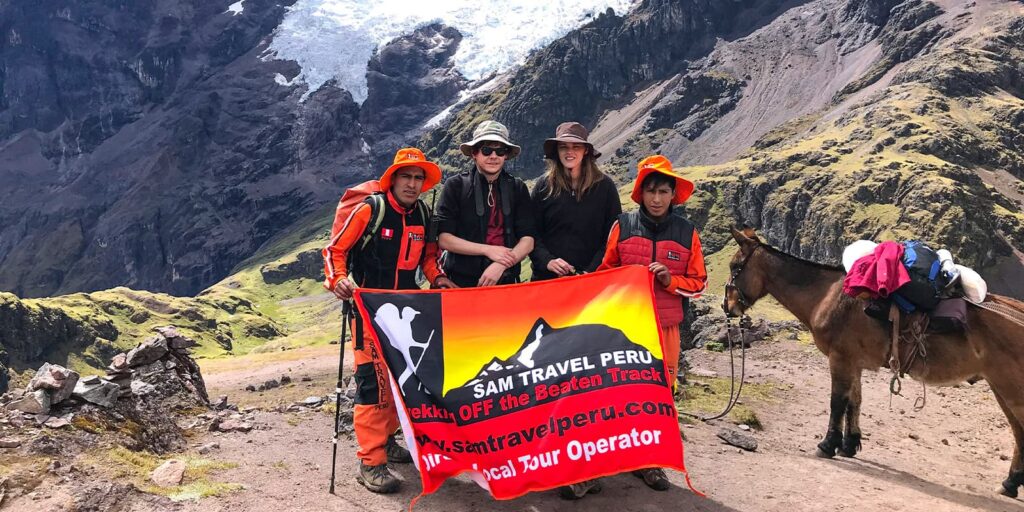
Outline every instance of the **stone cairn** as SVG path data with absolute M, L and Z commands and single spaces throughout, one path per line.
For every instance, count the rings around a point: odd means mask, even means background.
M 186 396 L 198 405 L 209 405 L 209 399 L 199 367 L 191 357 L 189 349 L 198 345 L 195 341 L 181 334 L 172 326 L 156 327 L 157 334 L 146 339 L 129 352 L 116 354 L 105 376 L 89 376 L 82 379 L 77 372 L 55 364 L 43 363 L 22 393 L 9 393 L 0 399 L 0 405 L 11 413 L 9 419 L 19 412 L 47 426 L 56 427 L 65 425 L 70 421 L 71 411 L 59 417 L 50 415 L 57 406 L 63 411 L 86 403 L 108 409 L 114 407 L 119 399 L 135 397 L 141 400 L 152 398 L 164 399 L 176 395 Z

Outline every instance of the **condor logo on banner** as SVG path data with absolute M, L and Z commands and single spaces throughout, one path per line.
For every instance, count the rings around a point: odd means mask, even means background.
M 434 492 L 446 478 L 467 471 L 496 498 L 509 499 L 534 490 L 548 489 L 604 475 L 657 466 L 685 470 L 677 414 L 666 375 L 655 313 L 651 277 L 646 268 L 636 266 L 550 281 L 509 286 L 431 291 L 399 291 L 357 290 L 356 299 L 361 314 L 389 368 L 406 439 L 420 471 L 424 493 Z

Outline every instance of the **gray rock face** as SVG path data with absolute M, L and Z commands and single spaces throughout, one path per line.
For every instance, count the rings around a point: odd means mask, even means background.
M 398 148 L 409 133 L 413 133 L 428 119 L 457 100 L 459 91 L 466 87 L 467 81 L 455 68 L 453 57 L 462 39 L 462 35 L 456 29 L 439 24 L 432 24 L 418 28 L 412 33 L 395 39 L 376 52 L 368 62 L 367 77 L 368 94 L 360 112 L 360 123 L 367 128 L 366 138 L 372 144 Z
M 64 4 L 0 3 L 6 43 L 0 51 L 0 79 L 5 84 L 0 93 L 0 159 L 15 172 L 5 173 L 0 198 L 0 287 L 24 298 L 121 286 L 191 295 L 217 280 L 272 235 L 324 203 L 337 199 L 338 186 L 365 176 L 342 176 L 338 168 L 367 169 L 359 140 L 359 108 L 348 93 L 329 86 L 299 103 L 305 89 L 276 83 L 275 75 L 293 78 L 300 70 L 294 62 L 259 58 L 291 1 L 247 0 L 243 14 L 224 13 L 224 4 L 197 0 L 164 0 L 123 5 L 105 2 Z
M 82 400 L 107 408 L 113 407 L 119 396 L 120 390 L 120 386 L 106 381 L 103 381 L 98 384 L 87 384 L 80 382 L 75 388 L 73 396 Z

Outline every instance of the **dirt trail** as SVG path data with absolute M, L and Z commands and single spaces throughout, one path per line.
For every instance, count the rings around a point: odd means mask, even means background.
M 747 373 L 751 382 L 773 383 L 776 391 L 771 402 L 746 403 L 756 411 L 765 429 L 754 433 L 760 445 L 754 454 L 721 444 L 715 435 L 727 422 L 684 426 L 687 465 L 695 486 L 709 496 L 703 499 L 687 490 L 681 474 L 670 474 L 674 487 L 666 493 L 652 492 L 628 474 L 604 479 L 604 491 L 579 502 L 565 502 L 549 491 L 498 503 L 476 485 L 462 477 L 447 482 L 438 493 L 420 499 L 416 511 L 560 511 L 567 510 L 649 511 L 672 510 L 727 511 L 895 510 L 904 511 L 1023 511 L 1024 503 L 994 494 L 1005 473 L 1012 450 L 1011 434 L 986 385 L 928 389 L 928 407 L 915 413 L 912 404 L 921 387 L 909 380 L 904 387 L 906 398 L 896 397 L 888 407 L 887 373 L 866 374 L 864 389 L 864 451 L 855 459 L 820 460 L 813 450 L 826 425 L 829 382 L 825 359 L 812 347 L 789 340 L 762 345 L 751 350 Z M 238 463 L 240 467 L 217 474 L 218 480 L 245 484 L 245 491 L 182 505 L 183 510 L 207 511 L 352 510 L 404 510 L 419 491 L 418 475 L 411 465 L 397 468 L 406 484 L 400 494 L 385 496 L 370 494 L 354 481 L 356 445 L 350 439 L 340 442 L 337 496 L 326 493 L 330 472 L 330 436 L 333 418 L 319 411 L 298 414 L 262 413 L 257 418 L 271 428 L 246 434 L 210 435 L 195 444 L 216 440 L 222 445 L 214 458 Z M 333 386 L 335 356 L 329 348 L 308 349 L 309 359 L 272 362 L 242 367 L 210 369 L 207 378 L 213 396 L 220 393 L 253 401 L 286 401 L 302 394 L 328 394 Z M 241 391 L 241 384 L 254 375 L 278 375 L 290 369 L 310 373 L 314 381 L 258 395 Z M 693 366 L 728 376 L 727 355 L 691 350 Z

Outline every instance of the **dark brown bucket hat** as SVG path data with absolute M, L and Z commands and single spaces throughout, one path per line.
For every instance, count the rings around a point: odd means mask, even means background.
M 555 137 L 546 139 L 544 143 L 544 153 L 546 158 L 554 160 L 558 158 L 557 153 L 557 146 L 558 142 L 582 143 L 587 145 L 591 153 L 595 159 L 600 157 L 601 155 L 588 140 L 589 132 L 583 125 L 577 122 L 566 122 L 559 124 L 555 131 Z

